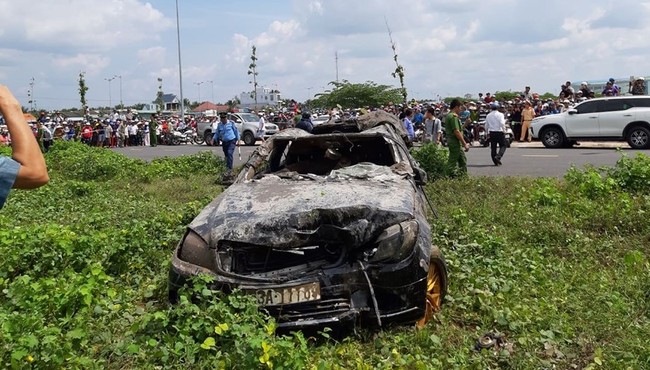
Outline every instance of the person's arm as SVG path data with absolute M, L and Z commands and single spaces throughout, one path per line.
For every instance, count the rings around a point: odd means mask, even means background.
M 11 135 L 12 141 L 12 156 L 14 160 L 20 164 L 19 171 L 12 188 L 27 189 L 36 188 L 46 184 L 49 180 L 45 161 L 31 129 L 27 124 L 24 118 L 20 104 L 6 86 L 0 84 L 0 112 L 4 116 L 7 127 Z

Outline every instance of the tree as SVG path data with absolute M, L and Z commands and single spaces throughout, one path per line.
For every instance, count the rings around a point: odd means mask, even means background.
M 389 37 L 393 54 L 393 58 L 396 64 L 396 70 L 390 74 L 395 78 L 399 78 L 401 88 L 400 92 L 403 98 L 403 101 L 406 105 L 407 101 L 407 91 L 404 84 L 404 68 L 399 64 L 398 60 L 398 56 L 396 52 L 396 46 L 392 38 L 392 33 L 389 27 L 387 20 L 385 19 Z
M 233 111 L 235 107 L 241 103 L 238 97 L 235 96 L 235 97 L 227 101 L 226 104 L 228 107 L 229 111 Z
M 552 99 L 556 99 L 557 97 L 557 95 L 549 92 L 547 92 L 539 97 L 543 100 Z
M 184 106 L 190 108 L 188 109 L 192 110 L 199 106 L 201 104 L 197 101 L 191 102 L 190 99 L 186 98 L 184 98 L 183 103 L 184 101 Z
M 84 115 L 88 114 L 87 113 L 87 105 L 86 94 L 89 88 L 87 86 L 85 82 L 85 72 L 80 72 L 79 75 L 79 89 L 78 89 L 80 97 L 81 109 Z
M 157 80 L 159 84 L 158 89 L 157 95 L 156 99 L 154 103 L 158 105 L 158 109 L 161 110 L 165 109 L 164 108 L 164 102 L 163 95 L 164 95 L 162 87 L 162 78 L 158 78 Z
M 249 66 L 248 75 L 252 75 L 252 79 L 254 79 L 249 83 L 253 84 L 253 96 L 255 103 L 255 110 L 257 110 L 258 101 L 257 98 L 257 86 L 258 88 L 257 77 L 258 73 L 256 69 L 257 64 L 256 63 L 258 59 L 256 56 L 256 46 L 252 44 L 252 47 L 251 62 Z
M 334 86 L 334 88 L 323 93 L 316 94 L 316 98 L 310 101 L 311 106 L 319 108 L 332 108 L 338 105 L 344 108 L 377 107 L 401 100 L 401 89 L 386 85 L 379 85 L 371 81 L 363 83 L 351 83 L 345 79 L 340 82 L 333 81 L 328 84 Z
M 521 95 L 519 94 L 521 93 L 508 90 L 510 91 L 499 91 L 495 92 L 494 96 L 497 101 L 506 101 L 513 100 Z

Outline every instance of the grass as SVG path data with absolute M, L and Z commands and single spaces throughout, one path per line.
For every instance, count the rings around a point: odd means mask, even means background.
M 179 306 L 167 306 L 166 285 L 170 254 L 188 222 L 223 189 L 215 183 L 224 165 L 213 157 L 204 155 L 162 160 L 149 164 L 118 157 L 108 151 L 73 145 L 60 148 L 47 158 L 52 180 L 49 186 L 30 192 L 13 192 L 0 215 L 0 368 L 182 368 L 449 369 L 541 369 L 650 369 L 650 219 L 650 188 L 645 180 L 650 172 L 647 157 L 623 158 L 614 170 L 589 169 L 569 171 L 564 179 L 494 178 L 476 177 L 452 180 L 441 178 L 425 187 L 441 218 L 431 218 L 433 241 L 442 248 L 449 265 L 449 293 L 442 311 L 423 330 L 401 326 L 335 339 L 324 330 L 316 344 L 299 333 L 286 336 L 275 335 L 273 320 L 261 314 L 248 297 L 222 296 L 209 291 L 200 279 Z M 502 332 L 506 343 L 494 350 L 475 351 L 476 340 L 486 332 Z M 101 170 L 85 168 L 83 157 L 88 151 Z

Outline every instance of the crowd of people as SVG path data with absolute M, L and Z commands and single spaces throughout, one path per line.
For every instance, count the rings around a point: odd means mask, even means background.
M 497 155 L 494 148 L 502 142 L 500 132 L 505 131 L 505 122 L 509 123 L 515 139 L 520 141 L 532 141 L 529 127 L 534 117 L 561 113 L 582 101 L 596 97 L 595 91 L 584 81 L 577 90 L 568 81 L 561 85 L 559 93 L 555 98 L 543 98 L 528 86 L 512 99 L 498 101 L 490 92 L 478 94 L 478 99 L 454 100 L 448 103 L 442 101 L 405 104 L 388 103 L 384 106 L 344 110 L 339 108 L 317 112 L 327 118 L 352 118 L 365 112 L 379 109 L 395 114 L 403 124 L 411 141 L 442 143 L 445 138 L 452 153 L 451 160 L 464 172 L 461 148 L 467 149 L 479 137 L 479 122 L 485 122 L 488 130 L 495 132 L 498 139 L 493 143 L 492 156 L 495 165 L 500 165 L 504 152 L 501 148 Z M 54 139 L 79 141 L 92 146 L 104 147 L 155 146 L 160 142 L 164 143 L 170 132 L 177 130 L 196 129 L 197 121 L 211 122 L 214 143 L 229 143 L 224 148 L 224 154 L 230 159 L 228 168 L 232 169 L 232 153 L 240 135 L 228 135 L 226 131 L 220 129 L 220 124 L 234 126 L 225 113 L 212 117 L 187 115 L 184 120 L 177 116 L 154 115 L 148 119 L 142 119 L 130 110 L 122 112 L 114 111 L 106 117 L 69 121 L 58 110 L 49 115 L 43 110 L 31 128 L 42 151 L 46 152 Z M 289 110 L 266 109 L 256 112 L 260 117 L 258 139 L 263 140 L 266 121 L 277 124 L 280 129 L 295 127 L 311 132 L 313 128 L 312 115 L 306 108 L 296 104 Z M 604 96 L 617 96 L 625 93 L 614 79 L 610 78 L 598 94 Z M 636 77 L 629 82 L 628 93 L 635 95 L 645 94 L 646 89 L 644 77 Z M 5 129 L 0 135 L 0 144 L 10 144 L 11 138 Z M 492 122 L 488 122 L 490 113 L 493 117 Z M 502 120 L 504 129 L 499 129 Z M 469 137 L 464 134 L 469 129 Z

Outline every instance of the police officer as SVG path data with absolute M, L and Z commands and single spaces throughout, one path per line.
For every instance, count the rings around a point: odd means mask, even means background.
M 463 108 L 462 103 L 457 99 L 453 99 L 450 104 L 450 111 L 445 118 L 444 124 L 449 150 L 448 167 L 449 175 L 454 176 L 457 172 L 463 175 L 467 175 L 467 160 L 465 155 L 461 148 L 462 147 L 465 152 L 469 151 L 469 144 L 465 140 L 462 133 L 462 127 L 460 121 L 459 114 Z
M 240 136 L 234 122 L 228 119 L 226 111 L 219 114 L 220 120 L 213 138 L 214 143 L 220 141 L 221 139 L 223 152 L 226 159 L 226 163 L 228 170 L 227 175 L 230 175 L 233 168 L 233 158 L 235 147 L 239 145 Z

